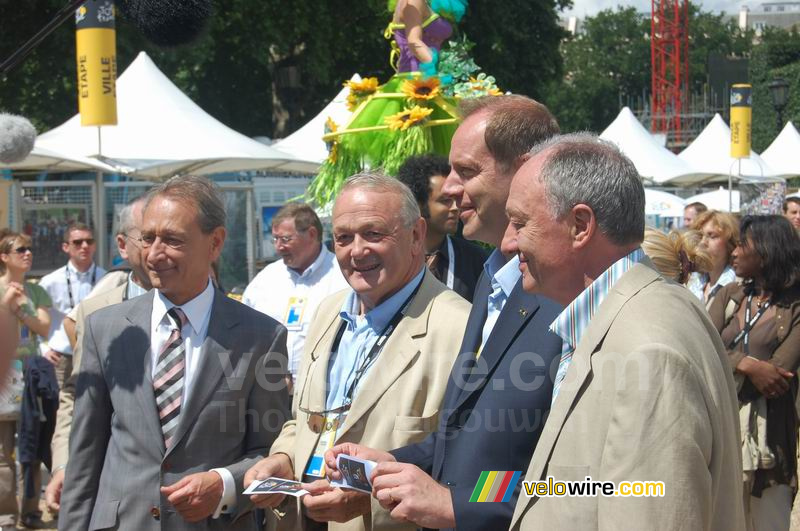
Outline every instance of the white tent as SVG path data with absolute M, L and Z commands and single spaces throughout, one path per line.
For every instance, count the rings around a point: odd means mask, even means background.
M 74 156 L 67 156 L 45 148 L 35 146 L 31 153 L 22 161 L 11 164 L 4 164 L 0 163 L 0 169 L 7 169 L 23 171 L 52 171 L 57 172 L 80 171 L 100 171 L 111 173 L 117 171 L 113 167 L 98 160 L 86 157 Z
M 719 189 L 712 191 L 699 194 L 686 199 L 686 205 L 695 202 L 700 202 L 704 204 L 710 209 L 725 212 L 729 212 L 729 191 L 720 185 Z M 737 190 L 732 190 L 732 203 L 733 207 L 732 212 L 739 212 L 740 208 L 740 192 Z
M 296 131 L 285 138 L 277 140 L 271 147 L 294 156 L 302 160 L 313 161 L 321 164 L 328 156 L 327 144 L 321 139 L 325 132 L 325 124 L 329 117 L 338 126 L 342 126 L 347 123 L 352 113 L 347 108 L 346 100 L 349 93 L 349 88 L 345 87 L 312 119 Z M 360 81 L 361 77 L 357 73 L 351 77 L 351 81 Z
M 684 212 L 685 200 L 673 194 L 667 192 L 645 188 L 645 216 L 675 217 L 682 217 Z
M 729 175 L 733 175 L 735 180 L 739 174 L 739 159 L 730 157 L 730 129 L 718 113 L 699 135 L 678 157 L 685 161 L 698 173 L 715 176 L 710 178 L 685 180 L 676 178 L 669 184 L 688 184 L 706 181 L 716 181 L 727 180 Z M 756 153 L 752 151 L 748 159 L 741 159 L 741 174 L 743 179 L 753 181 L 774 181 L 778 174 Z
M 774 140 L 761 156 L 773 170 L 782 175 L 789 176 L 796 176 L 800 175 L 800 134 L 790 120 L 778 136 Z
M 636 118 L 628 107 L 624 107 L 612 123 L 599 136 L 617 145 L 620 149 L 634 164 L 641 177 L 659 184 L 677 179 L 690 179 L 703 176 L 697 174 L 689 165 L 667 149 L 657 143 L 653 137 Z
M 36 147 L 49 149 L 75 157 L 90 157 L 97 158 L 120 169 L 147 178 L 162 178 L 177 173 L 205 174 L 263 169 L 304 172 L 315 171 L 317 163 L 301 160 L 251 139 L 229 128 L 209 115 L 184 94 L 159 70 L 146 53 L 141 52 L 136 59 L 119 77 L 117 84 L 118 126 L 81 127 L 78 114 L 60 126 L 38 137 Z

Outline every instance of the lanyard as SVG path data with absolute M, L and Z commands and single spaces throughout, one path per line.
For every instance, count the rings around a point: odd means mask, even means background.
M 65 272 L 67 287 L 68 295 L 69 297 L 70 309 L 73 309 L 75 306 L 73 295 L 69 271 L 69 264 L 65 268 Z M 91 285 L 93 288 L 95 283 L 96 277 L 96 271 L 97 267 L 96 264 L 93 267 L 91 281 Z
M 356 389 L 361 379 L 365 374 L 367 370 L 380 352 L 399 323 L 408 307 L 420 288 L 422 281 L 421 279 L 414 290 L 399 309 L 390 320 L 370 349 L 368 353 L 356 371 L 353 380 L 346 390 L 344 404 L 336 410 L 344 410 L 348 409 L 351 403 Z M 337 351 L 346 326 L 346 322 L 342 321 L 332 346 L 332 353 Z
M 744 327 L 734 339 L 729 348 L 732 349 L 741 341 L 743 341 L 743 347 L 745 355 L 749 355 L 749 333 L 757 322 L 770 306 L 770 301 L 766 302 L 751 319 L 751 306 L 753 297 L 752 294 L 747 297 L 747 305 L 745 311 L 745 320 Z

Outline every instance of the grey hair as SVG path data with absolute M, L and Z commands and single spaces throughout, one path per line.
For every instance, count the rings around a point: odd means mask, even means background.
M 118 229 L 117 234 L 124 235 L 133 229 L 139 228 L 140 220 L 133 220 L 133 211 L 135 206 L 140 203 L 144 203 L 147 199 L 147 195 L 143 195 L 131 201 L 120 210 L 118 216 Z
M 201 230 L 205 234 L 209 234 L 215 229 L 226 225 L 226 213 L 221 191 L 214 182 L 204 177 L 185 175 L 173 177 L 153 188 L 148 194 L 146 207 L 155 197 L 165 197 L 179 201 L 194 207 L 197 212 L 197 221 Z
M 531 157 L 543 154 L 547 157 L 541 169 L 540 177 L 545 189 L 548 204 L 554 217 L 560 218 L 577 204 L 584 204 L 592 208 L 601 232 L 617 245 L 626 245 L 643 241 L 645 222 L 645 205 L 644 188 L 635 166 L 615 145 L 589 133 L 581 132 L 554 137 L 534 147 L 530 152 Z
M 401 201 L 401 208 L 399 213 L 405 227 L 410 228 L 421 216 L 421 212 L 418 204 L 411 190 L 403 183 L 395 178 L 378 171 L 370 171 L 356 174 L 348 178 L 343 185 L 341 189 L 340 194 L 350 189 L 363 189 L 380 192 L 397 194 Z

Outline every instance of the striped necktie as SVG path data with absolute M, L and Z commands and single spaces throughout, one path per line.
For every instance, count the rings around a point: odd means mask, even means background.
M 185 349 L 181 333 L 182 328 L 187 324 L 187 317 L 181 309 L 174 307 L 167 312 L 172 329 L 171 334 L 162 348 L 159 355 L 153 385 L 160 422 L 166 448 L 171 446 L 179 420 L 184 383 L 185 365 Z

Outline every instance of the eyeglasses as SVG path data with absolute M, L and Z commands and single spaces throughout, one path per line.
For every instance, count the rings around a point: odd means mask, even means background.
M 33 252 L 33 248 L 29 246 L 21 246 L 14 249 L 14 253 L 22 255 L 28 252 Z
M 273 236 L 272 239 L 273 244 L 277 245 L 280 241 L 283 245 L 286 245 L 293 241 L 298 235 L 296 233 L 295 235 L 285 236 Z
M 74 247 L 79 248 L 85 243 L 89 246 L 91 246 L 95 244 L 95 239 L 91 238 L 88 238 L 84 239 L 76 239 L 71 241 L 71 243 Z

